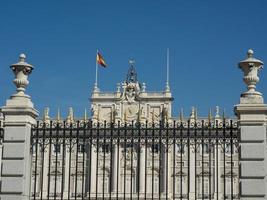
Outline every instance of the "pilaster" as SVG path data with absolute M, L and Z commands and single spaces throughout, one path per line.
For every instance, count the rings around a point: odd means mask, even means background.
M 263 103 L 263 95 L 255 90 L 256 84 L 259 80 L 258 73 L 259 69 L 261 69 L 263 65 L 262 61 L 253 58 L 253 50 L 248 50 L 248 58 L 240 62 L 239 66 L 245 74 L 243 79 L 247 86 L 247 91 L 241 94 L 240 102 L 241 103 L 235 106 L 235 113 L 239 119 L 240 133 L 239 170 L 240 168 L 240 199 L 266 199 L 266 136 L 266 125 L 267 105 Z
M 1 200 L 29 200 L 31 195 L 31 166 L 32 162 L 31 157 L 31 126 L 36 123 L 36 118 L 38 114 L 37 110 L 35 110 L 30 98 L 28 95 L 24 94 L 25 88 L 29 84 L 27 78 L 33 68 L 31 65 L 25 62 L 26 55 L 21 54 L 19 63 L 11 65 L 11 67 L 16 77 L 13 81 L 17 88 L 17 93 L 11 96 L 11 98 L 6 101 L 6 105 L 0 109 L 4 115 L 4 137 L 3 142 L 2 165 L 2 170 L 1 174 L 2 178 L 1 193 Z

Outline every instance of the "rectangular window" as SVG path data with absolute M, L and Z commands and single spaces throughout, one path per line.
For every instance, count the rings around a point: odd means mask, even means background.
M 85 145 L 83 144 L 78 144 L 78 153 L 84 153 L 85 151 Z
M 182 153 L 183 155 L 184 151 L 184 145 L 182 144 L 178 144 L 180 143 L 176 144 L 176 150 L 175 148 L 176 152 L 176 153 L 181 154 Z
M 61 145 L 59 144 L 54 144 L 54 150 L 53 148 L 54 153 L 60 153 L 61 151 Z
M 159 145 L 157 144 L 153 144 L 155 145 L 152 145 L 151 149 L 153 153 L 158 153 L 159 151 Z

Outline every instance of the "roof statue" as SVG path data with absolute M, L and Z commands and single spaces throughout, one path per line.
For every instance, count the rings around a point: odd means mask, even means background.
M 126 82 L 127 84 L 130 83 L 135 83 L 139 82 L 137 80 L 137 74 L 134 66 L 135 62 L 134 60 L 129 60 L 130 67 L 127 74 Z

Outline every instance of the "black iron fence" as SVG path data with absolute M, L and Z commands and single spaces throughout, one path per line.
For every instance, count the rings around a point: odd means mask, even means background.
M 32 172 L 32 199 L 39 199 L 238 199 L 239 190 L 238 169 L 238 144 L 239 130 L 236 123 L 231 120 L 224 119 L 211 122 L 207 120 L 166 123 L 161 122 L 157 123 L 94 123 L 90 121 L 77 121 L 72 123 L 52 121 L 48 123 L 40 121 L 32 129 L 32 153 L 33 157 Z

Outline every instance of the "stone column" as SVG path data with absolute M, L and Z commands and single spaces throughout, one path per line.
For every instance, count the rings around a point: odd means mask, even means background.
M 119 142 L 113 147 L 115 147 L 113 151 L 113 159 L 112 176 L 112 192 L 116 193 L 118 189 L 119 191 L 120 185 L 118 184 L 118 188 L 117 188 L 117 184 L 118 182 L 119 183 L 120 175 L 120 154 L 121 156 L 120 151 L 121 151 Z
M 26 87 L 29 83 L 27 79 L 33 68 L 31 65 L 25 62 L 26 56 L 22 53 L 18 63 L 11 65 L 11 68 L 15 75 L 14 83 L 17 88 L 17 92 L 8 99 L 5 106 L 1 108 L 5 118 L 4 127 L 5 125 L 4 132 L 3 148 L 2 159 L 2 172 L 1 199 L 4 200 L 29 200 L 31 193 L 31 168 L 32 162 L 30 149 L 31 147 L 31 126 L 36 123 L 36 118 L 38 114 L 33 105 L 29 96 L 24 93 Z
M 70 146 L 72 145 L 70 144 L 68 145 L 66 145 L 65 150 L 65 159 L 64 163 L 65 161 L 64 172 L 64 188 L 63 192 L 64 198 L 67 198 L 68 196 L 69 191 L 70 193 L 69 188 L 69 177 L 71 176 L 70 169 L 71 162 L 70 161 L 70 157 L 69 159 L 71 151 Z
M 221 165 L 222 155 L 221 153 L 222 149 L 220 144 L 216 145 L 215 146 L 215 156 L 214 163 L 215 161 L 214 170 L 214 186 L 215 190 L 214 195 L 214 199 L 218 200 L 217 199 L 217 192 L 218 194 L 218 199 L 224 198 L 223 197 L 223 192 L 222 177 L 222 169 Z M 217 185 L 218 183 L 218 187 L 217 189 Z M 218 150 L 218 155 L 217 153 Z M 218 161 L 218 165 L 217 163 Z
M 266 120 L 267 108 L 266 104 L 263 104 L 263 98 L 261 94 L 255 90 L 256 84 L 259 80 L 258 71 L 263 65 L 262 61 L 253 58 L 253 50 L 248 50 L 248 58 L 239 63 L 239 67 L 243 70 L 244 74 L 243 80 L 247 84 L 248 90 L 241 94 L 240 102 L 241 103 L 235 106 L 235 113 L 238 118 L 241 131 L 240 134 L 240 150 L 239 154 L 240 162 L 240 199 L 266 199 L 266 129 Z
M 146 179 L 145 174 L 145 161 L 146 163 L 145 156 L 145 147 L 146 149 L 145 145 L 142 144 L 140 147 L 141 148 L 140 151 L 140 170 L 139 174 L 140 180 L 139 189 L 139 193 L 142 194 L 145 192 L 145 177 Z
M 48 187 L 48 168 L 49 164 L 48 166 L 49 158 L 49 148 L 50 147 L 46 146 L 44 154 L 44 160 L 41 162 L 44 162 L 43 173 L 43 197 L 47 197 L 48 193 L 47 195 L 48 189 L 47 191 Z
M 162 149 L 161 153 L 162 159 L 162 169 L 161 182 L 162 180 L 161 186 L 163 195 L 167 194 L 165 193 L 170 193 L 172 188 L 171 187 L 170 182 L 170 178 L 169 174 L 171 173 L 171 163 L 170 165 L 171 158 L 169 149 L 167 149 L 167 145 L 166 144 L 162 144 Z M 168 192 L 167 189 L 167 183 L 168 185 Z
M 194 146 L 190 146 L 190 162 L 189 160 L 190 164 L 190 186 L 189 195 L 190 199 L 195 199 L 195 181 L 196 177 L 195 170 L 196 166 L 195 155 L 196 153 L 194 148 L 195 148 Z
M 161 191 L 165 196 L 166 190 L 166 184 L 167 168 L 167 157 L 166 159 L 167 155 L 166 148 L 164 144 L 162 144 L 162 145 L 161 149 L 162 147 L 160 154 L 161 152 L 161 165 L 162 169 L 161 178 Z
M 90 179 L 91 185 L 91 191 L 89 192 L 93 193 L 96 193 L 96 175 L 97 157 L 96 153 L 97 155 L 97 150 L 95 145 L 94 144 L 90 144 L 92 145 L 91 150 L 92 151 L 91 154 L 91 180 Z

